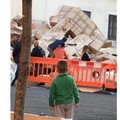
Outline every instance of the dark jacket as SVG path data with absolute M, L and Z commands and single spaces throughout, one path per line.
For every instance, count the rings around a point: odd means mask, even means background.
M 32 51 L 31 54 L 31 56 L 36 57 L 45 57 L 45 51 L 39 46 L 35 46 Z
M 13 50 L 13 57 L 16 64 L 20 63 L 19 62 L 20 54 L 22 41 L 17 41 Z
M 91 60 L 89 54 L 86 52 L 85 51 L 81 59 L 81 60 L 86 61 L 90 61 Z
M 56 41 L 50 44 L 49 47 L 54 51 L 58 46 L 59 45 L 63 46 L 64 45 L 64 41 L 62 40 L 56 40 Z

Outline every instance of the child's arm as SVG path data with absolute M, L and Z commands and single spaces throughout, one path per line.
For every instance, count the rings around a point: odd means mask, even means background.
M 73 83 L 74 89 L 73 89 L 75 101 L 75 105 L 77 108 L 80 104 L 79 103 L 80 101 L 80 97 L 78 89 L 75 82 L 74 81 L 73 79 Z
M 53 82 L 50 88 L 49 99 L 49 107 L 52 111 L 54 107 L 55 92 L 55 86 L 54 82 Z

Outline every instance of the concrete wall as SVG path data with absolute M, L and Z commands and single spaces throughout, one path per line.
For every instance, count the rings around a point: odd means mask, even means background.
M 32 17 L 35 20 L 47 20 L 48 22 L 49 17 L 54 14 L 58 7 L 62 5 L 68 5 L 72 6 L 79 7 L 84 10 L 89 11 L 91 11 L 91 18 L 95 23 L 101 31 L 106 38 L 107 38 L 108 30 L 108 22 L 109 14 L 117 15 L 117 1 L 115 0 L 33 0 Z M 18 14 L 21 14 L 22 9 L 22 0 L 11 0 L 11 18 Z

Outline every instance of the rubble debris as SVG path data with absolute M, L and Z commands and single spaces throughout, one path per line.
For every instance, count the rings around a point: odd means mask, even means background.
M 68 43 L 71 44 L 77 44 L 76 46 L 72 46 L 73 48 L 66 46 L 66 50 L 68 53 L 70 58 L 72 58 L 74 54 L 79 53 L 78 57 L 79 57 L 81 50 L 84 45 L 89 45 L 90 51 L 90 53 L 94 54 L 93 60 L 99 61 L 100 62 L 104 61 L 109 60 L 116 63 L 117 61 L 115 54 L 110 54 L 110 51 L 105 54 L 104 53 L 100 53 L 104 55 L 100 56 L 98 53 L 102 52 L 100 51 L 102 47 L 104 48 L 111 47 L 112 49 L 112 41 L 106 40 L 102 33 L 101 32 L 97 27 L 93 21 L 78 7 L 65 6 L 61 6 L 57 11 L 57 13 L 55 15 L 51 16 L 49 20 L 50 20 L 50 25 L 55 27 L 58 22 L 62 19 L 67 17 L 72 24 L 71 28 L 68 32 L 68 33 L 73 39 Z M 88 41 L 84 38 L 78 36 L 83 36 L 81 35 L 86 36 L 86 37 Z M 78 40 L 75 39 L 77 38 Z M 114 49 L 116 49 L 115 47 Z
M 61 19 L 67 18 L 71 21 L 72 25 L 70 30 L 73 32 L 73 35 L 70 36 L 74 36 L 74 37 L 82 33 L 83 33 L 83 29 L 84 30 L 84 34 L 89 35 L 94 31 L 97 27 L 90 19 L 79 7 L 75 7 L 67 6 L 63 5 L 65 6 L 60 6 L 62 7 L 58 8 L 56 15 L 51 16 L 49 20 L 50 20 L 50 24 L 51 26 L 55 26 L 57 22 L 58 23 Z
M 106 40 L 102 33 L 93 21 L 78 7 L 67 6 L 63 5 L 58 9 L 56 14 L 51 16 L 49 19 L 50 24 L 45 21 L 37 21 L 39 22 L 33 21 L 32 24 L 32 37 L 36 37 L 39 41 L 39 45 L 45 50 L 47 56 L 48 53 L 47 46 L 51 43 L 55 41 L 57 39 L 62 39 L 64 35 L 67 35 L 68 37 L 67 41 L 65 43 L 65 49 L 68 54 L 69 59 L 80 59 L 81 53 L 81 51 L 84 45 L 88 45 L 89 47 L 90 52 L 92 60 L 93 61 L 102 62 L 106 62 L 117 63 L 117 57 L 116 46 L 117 48 L 116 42 L 111 41 L 113 40 Z M 19 15 L 12 19 L 11 24 L 11 34 L 19 34 L 19 36 L 22 32 L 22 24 L 20 23 L 22 18 Z
M 61 6 L 56 14 L 56 15 L 51 16 L 50 19 L 50 24 L 51 26 L 55 26 L 59 21 L 65 18 L 69 19 L 69 20 L 71 23 L 72 24 L 69 32 L 70 36 L 73 38 L 81 34 L 84 34 L 89 36 L 92 40 L 92 41 L 89 46 L 90 46 L 90 50 L 95 53 L 97 53 L 97 52 L 103 45 L 106 39 L 104 37 L 93 21 L 78 7 L 65 6 Z

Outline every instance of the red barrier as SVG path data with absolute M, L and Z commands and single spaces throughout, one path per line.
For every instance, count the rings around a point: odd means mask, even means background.
M 101 88 L 103 87 L 112 89 L 116 89 L 117 85 L 116 87 L 116 65 L 114 64 L 110 64 L 94 62 L 79 61 L 79 64 L 77 65 L 72 65 L 71 63 L 72 68 L 71 69 L 71 74 L 72 76 L 75 80 L 77 84 L 77 85 L 87 87 L 96 87 Z
M 57 75 L 56 69 L 56 65 L 59 60 L 51 58 L 45 58 L 31 57 L 30 60 L 30 65 L 31 63 L 30 70 L 28 80 L 34 82 L 38 82 L 38 83 L 42 82 L 47 83 L 51 83 L 53 78 L 53 77 Z
M 101 81 L 102 76 L 101 71 L 102 73 L 102 68 L 93 66 L 92 64 L 88 64 L 87 62 L 80 61 L 79 65 L 75 66 L 73 64 L 73 68 L 71 72 L 73 74 L 71 74 L 74 79 L 76 82 L 78 86 L 91 87 L 97 87 L 101 88 L 103 84 L 103 81 Z
M 69 64 L 69 68 L 68 72 L 74 79 L 78 86 L 90 87 L 94 87 L 101 88 L 104 86 L 106 88 L 116 89 L 116 76 L 117 72 L 116 69 L 116 65 L 114 64 L 106 63 L 90 62 L 74 60 L 67 60 L 68 64 Z M 31 81 L 40 83 L 41 82 L 47 83 L 51 83 L 52 81 L 57 75 L 56 65 L 59 60 L 60 59 L 50 58 L 45 58 L 31 57 L 30 60 L 31 65 L 28 80 Z
M 103 64 L 104 71 L 105 77 L 104 75 L 105 84 L 104 82 L 105 88 L 109 88 L 116 89 L 117 87 L 117 83 L 116 85 L 117 81 L 117 69 L 115 64 Z

